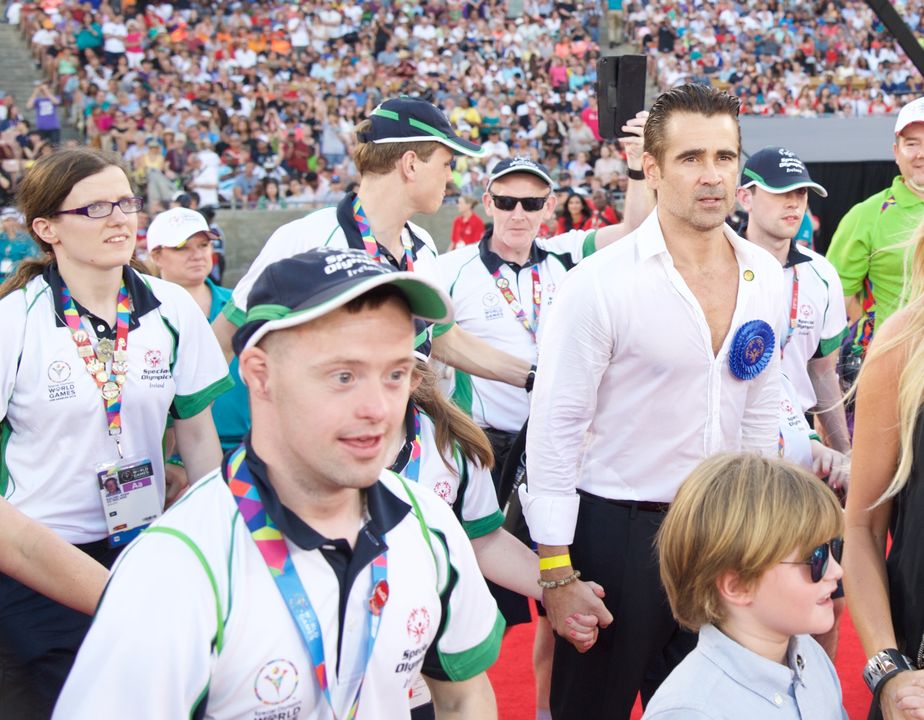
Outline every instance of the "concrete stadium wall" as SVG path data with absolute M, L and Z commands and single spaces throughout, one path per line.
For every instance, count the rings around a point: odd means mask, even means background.
M 223 285 L 233 287 L 249 266 L 272 233 L 280 226 L 308 214 L 310 209 L 272 211 L 219 210 L 216 214 L 216 221 L 225 235 L 226 269 Z M 450 238 L 452 222 L 458 213 L 457 206 L 447 204 L 435 215 L 414 217 L 413 222 L 430 232 L 440 252 L 447 250 Z

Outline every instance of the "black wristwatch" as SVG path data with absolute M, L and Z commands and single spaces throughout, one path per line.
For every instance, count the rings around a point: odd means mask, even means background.
M 645 180 L 645 174 L 643 170 L 638 170 L 627 168 L 626 174 L 629 179 L 638 181 Z
M 888 648 L 878 652 L 867 661 L 863 671 L 864 681 L 874 696 L 874 700 L 878 702 L 879 696 L 886 681 L 895 675 L 902 672 L 915 669 L 911 659 L 904 655 L 898 650 L 894 648 Z
M 529 393 L 532 391 L 535 379 L 537 367 L 533 364 L 527 374 L 525 382 L 524 387 L 527 393 Z

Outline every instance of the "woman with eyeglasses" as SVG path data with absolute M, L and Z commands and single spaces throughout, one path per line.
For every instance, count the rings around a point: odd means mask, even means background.
M 924 457 L 924 427 L 921 423 L 924 385 L 924 225 L 912 235 L 915 244 L 908 303 L 878 327 L 861 368 L 856 387 L 856 403 L 850 490 L 847 497 L 844 580 L 850 613 L 868 659 L 863 676 L 874 695 L 870 717 L 921 717 L 900 712 L 924 706 L 924 607 L 921 599 L 924 588 L 924 545 L 920 528 L 924 519 L 924 479 L 921 462 Z M 887 553 L 889 534 L 892 546 Z
M 118 157 L 87 149 L 60 150 L 36 162 L 21 183 L 17 199 L 27 227 L 42 253 L 41 259 L 26 261 L 0 289 L 0 323 L 5 339 L 0 345 L 0 494 L 22 512 L 109 568 L 127 542 L 161 514 L 170 494 L 165 482 L 162 442 L 168 414 L 174 417 L 177 447 L 191 479 L 200 478 L 220 463 L 222 453 L 208 407 L 230 384 L 228 369 L 203 314 L 185 291 L 170 283 L 144 275 L 132 266 L 138 214 L 145 202 L 135 195 Z M 90 621 L 88 617 L 47 598 L 5 575 L 0 575 L 0 703 L 4 716 L 20 718 L 48 717 Z M 114 479 L 121 492 L 106 492 Z

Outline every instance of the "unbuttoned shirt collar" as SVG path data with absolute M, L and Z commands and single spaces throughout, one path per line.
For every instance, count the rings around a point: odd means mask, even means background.
M 253 449 L 248 435 L 245 440 L 246 450 L 246 461 L 265 509 L 282 534 L 297 546 L 305 550 L 314 550 L 333 543 L 331 539 L 326 538 L 300 519 L 296 514 L 283 504 L 268 479 L 266 465 Z M 365 490 L 368 514 L 368 521 L 360 533 L 356 545 L 355 552 L 360 553 L 363 538 L 369 539 L 373 549 L 380 551 L 384 545 L 384 536 L 401 522 L 410 510 L 409 506 L 390 492 L 381 483 L 377 482 Z
M 131 310 L 129 324 L 130 331 L 137 329 L 140 325 L 140 318 L 144 315 L 160 306 L 160 302 L 148 286 L 135 271 L 128 266 L 123 266 L 123 277 L 131 302 Z M 42 276 L 52 292 L 57 327 L 66 327 L 62 303 L 61 292 L 64 283 L 56 263 L 51 263 L 43 271 Z M 94 330 L 98 330 L 98 326 L 103 323 L 108 329 L 108 324 L 85 309 L 74 299 L 79 314 L 89 318 Z M 97 332 L 98 336 L 114 335 L 114 328 L 109 328 L 107 332 Z
M 350 248 L 365 251 L 365 246 L 359 229 L 354 218 L 353 204 L 356 197 L 356 193 L 349 193 L 337 204 L 336 211 L 337 220 L 344 234 L 347 243 Z M 377 242 L 382 257 L 399 270 L 407 270 L 406 259 L 402 253 L 400 259 L 396 259 L 392 253 L 383 245 Z M 425 247 L 425 243 L 411 230 L 410 226 L 406 223 L 402 232 L 407 233 L 411 241 L 414 259 L 416 260 L 421 250 Z
M 486 230 L 479 244 L 479 255 L 486 269 L 492 274 L 499 270 L 501 266 L 506 265 L 516 273 L 525 268 L 542 263 L 548 255 L 548 251 L 542 248 L 533 240 L 527 261 L 522 265 L 503 259 L 491 249 L 491 241 L 493 233 L 493 225 Z
M 797 243 L 791 240 L 786 261 L 783 268 L 791 268 L 798 264 L 806 262 L 811 262 L 812 258 L 806 255 L 800 251 Z
M 771 706 L 778 707 L 781 703 L 781 698 L 789 697 L 791 686 L 804 686 L 803 675 L 805 668 L 805 657 L 811 656 L 801 648 L 802 640 L 798 635 L 791 638 L 787 652 L 786 665 L 772 661 L 744 647 L 727 636 L 715 626 L 705 625 L 699 630 L 698 648 L 701 653 L 741 687 L 749 690 L 766 700 Z

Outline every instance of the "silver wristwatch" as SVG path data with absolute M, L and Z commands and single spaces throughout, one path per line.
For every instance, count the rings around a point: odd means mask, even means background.
M 912 660 L 893 647 L 879 651 L 868 660 L 864 668 L 863 674 L 864 680 L 871 692 L 877 695 L 877 689 L 881 689 L 881 684 L 887 679 L 900 672 L 915 669 Z

